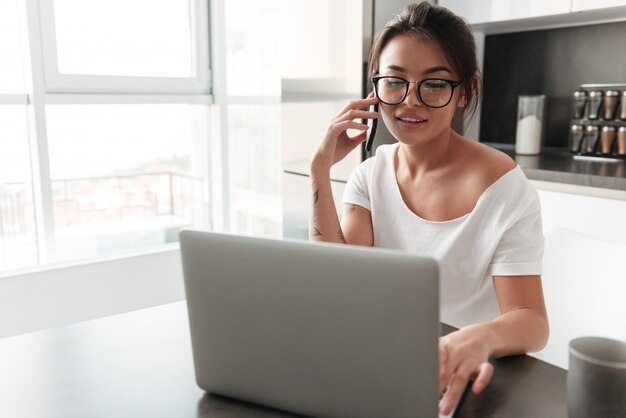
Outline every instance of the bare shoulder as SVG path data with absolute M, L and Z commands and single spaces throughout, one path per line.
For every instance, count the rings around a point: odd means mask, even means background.
M 461 148 L 467 156 L 462 159 L 463 170 L 467 175 L 467 179 L 473 183 L 475 187 L 478 187 L 484 190 L 504 175 L 516 167 L 516 162 L 510 157 L 504 153 L 489 146 L 476 141 L 470 140 L 463 138 Z

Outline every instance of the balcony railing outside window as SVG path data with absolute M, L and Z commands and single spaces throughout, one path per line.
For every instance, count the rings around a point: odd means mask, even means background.
M 104 177 L 61 179 L 52 182 L 54 215 L 57 246 L 59 253 L 56 258 L 60 260 L 93 257 L 117 253 L 129 249 L 138 249 L 176 241 L 179 228 L 202 221 L 203 180 L 189 175 L 171 172 L 158 172 Z M 0 193 L 0 270 L 10 270 L 36 264 L 37 254 L 36 232 L 34 228 L 32 192 L 29 183 L 5 184 Z

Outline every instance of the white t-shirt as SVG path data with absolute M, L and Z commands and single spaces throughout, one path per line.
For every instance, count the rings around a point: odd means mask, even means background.
M 394 157 L 399 144 L 378 146 L 376 155 L 360 164 L 351 175 L 344 193 L 343 202 L 362 206 L 371 212 L 373 228 L 374 246 L 408 251 L 415 254 L 434 257 L 440 263 L 441 321 L 457 327 L 493 319 L 500 314 L 491 276 L 541 275 L 544 240 L 542 232 L 541 211 L 538 194 L 518 166 L 506 173 L 483 192 L 473 211 L 458 218 L 441 222 L 425 220 L 411 211 L 404 202 L 397 183 L 394 164 Z

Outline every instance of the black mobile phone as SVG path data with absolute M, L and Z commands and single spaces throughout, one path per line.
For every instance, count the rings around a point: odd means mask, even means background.
M 376 119 L 372 119 L 372 124 L 368 139 L 367 138 L 366 145 L 366 151 L 369 152 L 371 151 L 377 128 L 377 124 L 378 118 L 374 118 Z M 379 105 L 377 102 L 373 107 L 373 111 L 378 113 Z

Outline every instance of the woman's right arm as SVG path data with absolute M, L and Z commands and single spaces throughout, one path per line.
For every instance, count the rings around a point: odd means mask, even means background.
M 310 240 L 371 246 L 373 242 L 370 211 L 355 205 L 345 205 L 343 218 L 340 226 L 333 198 L 330 177 L 330 169 L 336 163 L 344 159 L 347 154 L 353 150 L 366 139 L 368 126 L 353 120 L 366 118 L 370 119 L 378 117 L 377 113 L 363 110 L 376 103 L 377 99 L 371 95 L 365 99 L 352 101 L 332 120 L 327 132 L 317 149 L 311 161 L 310 171 L 312 188 L 312 199 L 313 203 L 309 234 Z M 360 133 L 352 137 L 347 134 L 348 129 L 360 130 Z

